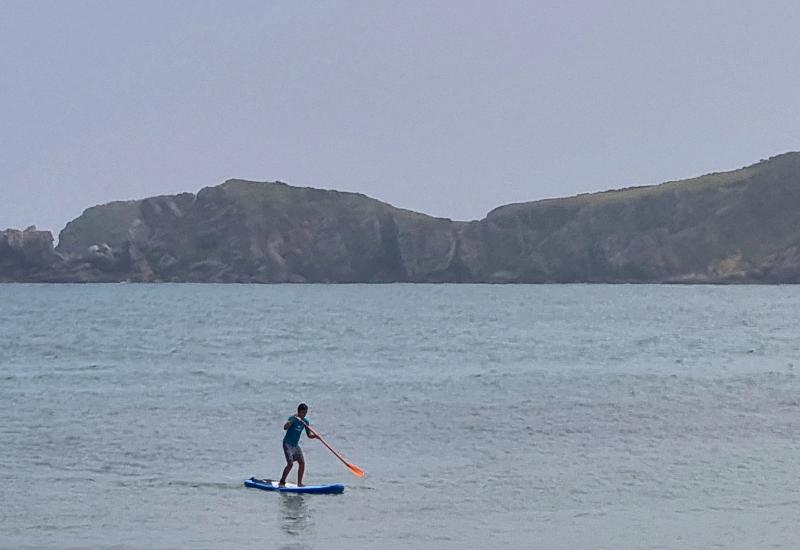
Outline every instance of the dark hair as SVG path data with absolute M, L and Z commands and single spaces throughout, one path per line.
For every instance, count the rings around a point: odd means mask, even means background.
M 298 406 L 298 411 L 303 410 L 308 410 L 308 406 L 304 403 L 300 403 Z

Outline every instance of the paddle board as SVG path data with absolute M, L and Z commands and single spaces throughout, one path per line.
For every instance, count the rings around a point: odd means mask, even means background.
M 295 484 L 287 483 L 282 487 L 279 486 L 277 480 L 259 479 L 252 477 L 244 481 L 244 485 L 251 488 L 255 488 L 267 491 L 272 491 L 286 493 L 311 494 L 339 494 L 343 492 L 345 488 L 343 484 L 314 485 L 310 485 L 299 487 Z

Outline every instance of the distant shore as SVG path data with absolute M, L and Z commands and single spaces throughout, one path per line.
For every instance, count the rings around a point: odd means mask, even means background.
M 669 183 L 502 206 L 490 212 L 483 220 L 464 222 L 437 218 L 395 207 L 359 194 L 291 186 L 284 183 L 234 180 L 201 191 L 93 206 L 61 230 L 57 248 L 50 231 L 6 229 L 0 232 L 0 282 L 375 283 L 538 283 L 780 284 L 800 282 L 800 153 L 786 153 L 738 170 Z

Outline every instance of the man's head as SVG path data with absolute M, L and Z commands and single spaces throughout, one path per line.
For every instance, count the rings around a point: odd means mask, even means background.
M 304 403 L 300 403 L 298 406 L 297 410 L 298 416 L 303 419 L 306 415 L 308 411 L 308 406 Z

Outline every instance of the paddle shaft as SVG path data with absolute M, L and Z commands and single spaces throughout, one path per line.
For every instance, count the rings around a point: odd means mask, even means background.
M 334 449 L 321 437 L 319 433 L 312 428 L 303 420 L 298 418 L 301 422 L 314 436 L 346 466 L 356 475 L 361 478 L 364 475 L 362 470 L 356 466 L 350 463 L 346 460 Z

